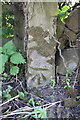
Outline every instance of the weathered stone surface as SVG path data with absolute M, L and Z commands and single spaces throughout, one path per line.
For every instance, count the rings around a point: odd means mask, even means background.
M 67 36 L 63 34 L 61 38 L 60 37 L 59 41 L 61 45 L 60 44 L 60 49 L 63 50 L 66 46 L 69 41 L 68 36 Z
M 79 61 L 78 54 L 77 50 L 75 49 L 65 49 L 62 53 L 63 57 L 64 57 L 67 68 L 68 69 L 65 68 L 62 60 L 59 56 L 58 61 L 58 67 L 57 72 L 62 74 L 66 74 L 67 71 L 71 71 L 71 72 L 76 69 L 77 66 Z
M 30 3 L 29 6 L 29 18 L 31 18 L 29 22 L 29 26 L 28 33 L 29 37 L 28 48 L 28 77 L 27 84 L 29 88 L 37 87 L 42 85 L 43 86 L 49 82 L 50 82 L 50 79 L 55 76 L 55 57 L 56 47 L 56 43 L 53 38 L 52 36 L 54 35 L 55 31 L 55 24 L 53 30 L 52 23 L 53 19 L 52 15 L 57 13 L 57 3 L 51 4 L 53 3 L 48 3 L 44 2 L 46 3 L 35 3 L 34 6 L 34 12 L 33 9 L 33 3 Z M 32 14 L 32 18 L 31 16 Z
M 77 34 L 67 29 L 64 31 L 67 36 L 69 40 L 73 42 L 76 41 L 77 37 Z
M 72 43 L 76 41 L 76 40 L 79 35 L 80 31 L 80 21 L 79 23 L 80 17 L 80 8 L 76 9 L 70 13 L 69 17 L 65 20 L 66 24 L 65 26 L 62 22 L 61 24 L 61 22 L 58 18 L 57 29 L 57 36 L 61 44 L 61 47 L 59 47 L 63 50 L 66 46 L 66 43 L 69 43 L 70 40 Z
M 53 38 L 49 38 L 49 33 L 48 31 L 44 31 L 41 27 L 31 27 L 28 32 L 30 37 L 29 36 L 28 51 L 28 70 L 29 76 L 27 77 L 29 77 L 27 81 L 29 87 L 33 87 L 31 86 L 36 87 L 42 85 L 40 84 L 44 85 L 46 82 L 46 85 L 48 81 L 49 82 L 51 78 L 55 75 L 55 61 L 54 63 L 56 48 L 56 44 Z
M 64 31 L 65 25 L 61 22 L 60 18 L 58 18 L 56 26 L 57 26 L 56 31 L 57 37 L 60 38 Z
M 58 28 L 59 30 L 57 31 L 61 33 L 58 33 L 58 38 L 60 39 L 58 39 L 61 45 L 60 47 L 62 51 L 63 57 L 64 57 L 67 68 L 65 69 L 63 62 L 61 58 L 62 57 L 58 57 L 57 59 L 58 63 L 58 67 L 57 72 L 62 74 L 66 74 L 67 71 L 72 71 L 77 67 L 79 59 L 78 50 L 72 49 L 73 48 L 69 49 L 71 48 L 68 49 L 68 48 L 70 44 L 70 41 L 74 47 L 75 44 L 76 46 L 76 42 L 78 35 L 79 37 L 80 29 L 80 25 L 79 21 L 80 17 L 79 12 L 80 14 L 80 8 L 76 9 L 70 13 L 69 17 L 66 19 L 66 22 L 65 29 L 60 28 L 62 27 Z M 60 27 L 60 23 L 59 21 L 59 25 Z M 67 48 L 67 50 L 65 49 L 63 48 Z
M 52 16 L 57 14 L 57 2 L 52 3 L 54 2 L 37 2 L 34 4 L 35 3 L 30 3 L 29 6 L 29 20 L 30 18 L 29 24 L 30 28 L 32 26 L 38 26 L 42 27 L 44 31 L 48 30 L 50 34 L 54 34 L 56 30 L 56 26 L 54 24 L 54 29 L 52 29 L 53 25 L 53 20 L 54 18 Z
M 66 24 L 68 27 L 68 28 L 72 29 L 76 34 L 80 29 L 80 21 L 79 23 L 80 19 L 80 8 L 78 8 L 73 11 L 71 13 L 67 19 L 66 20 Z

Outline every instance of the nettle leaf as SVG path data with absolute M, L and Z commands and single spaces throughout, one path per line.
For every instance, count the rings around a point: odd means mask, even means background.
M 10 74 L 13 75 L 15 75 L 19 73 L 19 67 L 15 66 L 12 66 L 10 70 Z
M 8 42 L 3 46 L 3 53 L 5 53 L 9 55 L 11 55 L 16 52 L 16 48 L 12 40 Z
M 0 54 L 0 65 L 5 65 L 5 64 L 8 60 L 8 56 L 4 54 Z
M 3 54 L 0 54 L 0 74 L 4 72 L 4 66 L 5 64 L 8 60 L 8 56 Z
M 3 67 L 0 63 L 0 74 L 4 72 L 4 65 Z
M 10 59 L 11 63 L 16 64 L 18 64 L 25 63 L 25 59 L 23 57 L 20 53 L 17 52 L 13 54 Z
M 0 53 L 2 53 L 2 47 L 0 47 Z

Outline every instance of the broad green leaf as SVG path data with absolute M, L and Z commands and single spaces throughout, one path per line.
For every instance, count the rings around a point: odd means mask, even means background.
M 2 91 L 0 91 L 0 97 L 2 97 Z
M 4 72 L 4 65 L 3 67 L 0 63 L 0 74 Z
M 62 7 L 62 12 L 66 12 L 69 8 L 70 7 L 66 5 Z
M 25 63 L 25 59 L 23 57 L 20 53 L 17 52 L 13 54 L 10 59 L 11 63 L 16 64 L 18 64 Z
M 10 74 L 13 75 L 15 75 L 19 73 L 19 67 L 15 66 L 12 66 L 10 70 Z
M 8 56 L 4 54 L 0 54 L 0 65 L 3 65 L 1 66 L 5 65 L 5 64 L 8 60 Z
M 16 53 L 16 48 L 13 42 L 12 41 L 12 40 L 8 42 L 3 46 L 3 52 L 9 55 L 12 55 L 15 51 Z
M 0 54 L 0 74 L 4 72 L 4 66 L 5 64 L 8 60 L 8 56 L 3 54 Z
M 2 53 L 2 47 L 0 47 L 0 53 Z
M 14 50 L 8 49 L 7 50 L 7 54 L 10 55 L 14 54 L 16 52 Z

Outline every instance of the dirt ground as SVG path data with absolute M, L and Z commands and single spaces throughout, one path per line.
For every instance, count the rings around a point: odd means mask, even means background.
M 48 118 L 46 119 L 53 118 L 57 119 L 60 118 L 66 118 L 77 119 L 79 120 L 80 118 L 80 84 L 79 79 L 77 77 L 77 69 L 75 72 L 68 76 L 68 79 L 70 79 L 69 83 L 70 85 L 74 85 L 74 88 L 72 88 L 66 87 L 65 89 L 66 83 L 66 77 L 67 76 L 58 74 L 57 77 L 57 85 L 56 83 L 54 87 L 52 87 L 51 88 L 52 84 L 51 82 L 45 86 L 37 88 L 27 90 L 27 94 L 25 94 L 25 98 L 22 100 L 19 98 L 13 100 L 4 105 L 3 104 L 2 111 L 3 115 L 7 114 L 12 111 L 16 110 L 22 107 L 25 107 L 28 103 L 30 98 L 34 98 L 35 104 L 36 107 L 38 105 L 35 103 L 39 102 L 41 106 L 42 105 L 52 103 L 54 103 L 60 101 L 60 102 L 51 107 L 47 110 L 47 114 Z M 4 91 L 7 89 L 8 85 L 12 86 L 10 93 L 11 96 L 14 97 L 18 94 L 17 91 L 18 90 L 22 92 L 25 92 L 24 84 L 24 77 L 18 76 L 17 78 L 12 76 L 8 79 L 3 80 L 3 84 L 2 88 L 3 94 L 2 101 L 5 102 L 6 100 L 6 98 L 4 96 Z M 9 116 L 5 118 L 2 119 L 4 120 L 17 120 L 17 115 L 13 115 L 15 116 Z M 30 117 L 29 116 L 28 120 L 34 120 L 34 118 Z M 29 104 L 29 108 L 33 106 Z

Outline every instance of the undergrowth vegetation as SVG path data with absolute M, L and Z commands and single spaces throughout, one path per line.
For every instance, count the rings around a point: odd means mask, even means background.
M 11 75 L 15 75 L 19 73 L 19 69 L 18 65 L 21 64 L 25 63 L 25 60 L 21 54 L 22 53 L 17 52 L 16 48 L 13 42 L 11 41 L 7 42 L 3 47 L 0 47 L 0 61 L 1 59 L 0 66 L 0 74 L 4 72 L 5 68 L 6 65 L 10 65 L 10 73 Z

